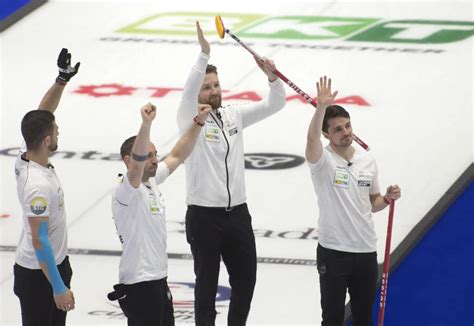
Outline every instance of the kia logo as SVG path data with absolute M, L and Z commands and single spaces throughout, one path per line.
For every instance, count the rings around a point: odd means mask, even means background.
M 245 169 L 262 169 L 266 170 L 285 169 L 292 168 L 300 165 L 304 163 L 305 159 L 300 156 L 288 154 L 272 153 L 249 153 L 245 155 Z

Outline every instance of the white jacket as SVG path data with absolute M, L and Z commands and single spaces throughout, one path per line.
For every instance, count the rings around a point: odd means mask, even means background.
M 246 199 L 244 171 L 243 129 L 281 110 L 285 104 L 285 91 L 282 82 L 278 79 L 273 82 L 269 82 L 270 92 L 267 98 L 259 102 L 240 105 L 232 105 L 219 108 L 217 112 L 211 112 L 191 154 L 185 161 L 187 190 L 187 204 L 211 207 L 231 207 L 244 203 Z M 186 82 L 178 111 L 177 120 L 180 133 L 182 136 L 193 122 L 193 118 L 197 113 L 198 97 L 204 78 L 209 56 L 201 52 Z

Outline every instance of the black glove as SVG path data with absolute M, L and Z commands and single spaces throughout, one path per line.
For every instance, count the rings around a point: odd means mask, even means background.
M 71 55 L 66 48 L 63 48 L 60 53 L 57 60 L 57 64 L 59 69 L 59 74 L 56 80 L 56 81 L 66 83 L 75 75 L 76 75 L 78 71 L 80 66 L 80 62 L 76 63 L 76 64 L 73 68 L 71 65 Z
M 108 293 L 108 295 L 107 296 L 110 301 L 114 301 L 125 298 L 127 295 L 127 286 L 124 284 L 117 284 L 113 286 L 114 290 L 113 292 Z

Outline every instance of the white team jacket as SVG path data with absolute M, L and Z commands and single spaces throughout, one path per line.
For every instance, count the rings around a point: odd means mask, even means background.
M 232 105 L 219 108 L 217 113 L 211 111 L 192 152 L 185 162 L 186 172 L 187 204 L 211 207 L 231 207 L 244 203 L 246 198 L 244 171 L 243 129 L 281 110 L 285 104 L 285 91 L 282 82 L 278 79 L 273 82 L 269 82 L 270 92 L 267 98 L 259 102 L 242 105 Z M 186 82 L 181 102 L 178 111 L 177 119 L 180 135 L 184 134 L 193 122 L 193 118 L 197 113 L 198 95 L 204 79 L 209 56 L 201 52 Z

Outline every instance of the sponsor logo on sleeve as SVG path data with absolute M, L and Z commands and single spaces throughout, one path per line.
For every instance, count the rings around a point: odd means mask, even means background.
M 45 198 L 41 197 L 36 197 L 34 198 L 33 198 L 30 204 L 30 206 L 31 212 L 35 214 L 36 215 L 40 215 L 44 213 L 46 211 L 48 204 Z

